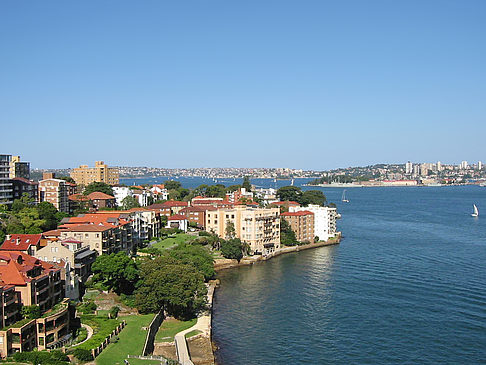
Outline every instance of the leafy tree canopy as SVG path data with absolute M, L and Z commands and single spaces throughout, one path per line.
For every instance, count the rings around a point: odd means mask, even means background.
M 93 278 L 93 283 L 99 283 L 105 290 L 112 290 L 119 294 L 132 294 L 139 277 L 139 273 L 136 263 L 128 256 L 122 252 L 114 254 L 98 256 L 92 266 Z
M 204 276 L 193 265 L 182 262 L 174 257 L 166 256 L 161 256 L 152 260 L 148 260 L 142 263 L 141 270 L 141 285 L 137 291 L 136 300 L 136 305 L 140 312 L 145 313 L 153 313 L 163 309 L 177 318 L 186 319 L 192 318 L 200 311 L 205 308 L 207 291 L 204 281 Z
M 240 239 L 236 238 L 235 238 L 221 242 L 221 252 L 223 256 L 224 257 L 230 259 L 235 259 L 239 262 L 243 256 L 243 245 Z
M 171 180 L 169 180 L 165 182 L 164 185 L 167 190 L 171 190 L 173 189 L 177 190 L 181 188 L 182 186 L 180 182 Z
M 113 190 L 112 190 L 111 186 L 103 182 L 93 182 L 86 186 L 83 193 L 84 195 L 88 195 L 92 193 L 93 192 L 101 192 L 109 195 L 114 196 Z
M 181 262 L 185 264 L 190 264 L 194 266 L 197 270 L 201 272 L 205 280 L 208 280 L 213 278 L 215 274 L 213 259 L 211 255 L 207 249 L 203 247 L 198 245 L 193 245 L 181 244 L 176 247 L 168 251 L 169 256 L 176 259 Z
M 247 192 L 251 191 L 251 184 L 250 180 L 248 176 L 245 176 L 243 180 L 242 187 L 246 189 Z
M 122 201 L 122 209 L 124 210 L 128 210 L 134 208 L 140 207 L 140 205 L 138 201 L 135 197 L 131 196 L 126 196 Z

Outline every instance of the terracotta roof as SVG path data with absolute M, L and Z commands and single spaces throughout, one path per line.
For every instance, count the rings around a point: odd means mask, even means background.
M 168 216 L 168 221 L 172 221 L 187 220 L 187 217 L 183 215 L 177 214 L 169 217 Z
M 30 180 L 20 177 L 15 177 L 17 178 L 13 178 L 10 180 L 19 181 L 27 184 L 34 185 L 38 185 L 38 182 Z
M 115 197 L 101 192 L 93 192 L 89 194 L 88 197 L 91 200 L 110 200 L 115 199 Z
M 51 271 L 57 271 L 53 265 L 26 254 L 20 251 L 4 251 L 0 253 L 0 276 L 0 277 L 3 282 L 10 285 L 23 285 L 33 280 L 26 273 L 35 267 L 41 267 L 42 273 L 38 277 L 46 275 Z
M 281 216 L 299 216 L 314 215 L 314 213 L 309 211 L 300 211 L 296 212 L 286 212 L 281 214 Z
M 166 201 L 165 203 L 161 203 L 153 204 L 149 206 L 145 207 L 148 209 L 162 209 L 174 207 L 187 207 L 189 204 L 186 202 L 178 201 L 174 201 L 170 200 L 172 201 Z
M 293 201 L 280 201 L 278 202 L 274 202 L 269 205 L 292 205 L 299 206 L 301 205 L 297 202 Z
M 42 237 L 42 234 L 12 234 L 10 238 L 5 240 L 3 244 L 0 248 L 2 250 L 27 251 L 31 245 L 36 245 L 40 244 L 40 241 Z
M 89 201 L 89 197 L 81 194 L 73 194 L 68 196 L 68 199 L 74 201 Z
M 202 205 L 198 206 L 192 206 L 181 209 L 180 212 L 204 212 L 209 210 L 213 211 L 219 209 L 216 207 L 211 205 L 203 206 L 205 205 Z
M 99 224 L 71 224 L 60 226 L 61 231 L 64 232 L 68 231 L 69 232 L 102 232 L 116 227 L 114 225 L 107 223 L 101 223 Z

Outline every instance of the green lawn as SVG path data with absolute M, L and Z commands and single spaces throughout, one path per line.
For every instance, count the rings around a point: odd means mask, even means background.
M 199 330 L 193 330 L 185 334 L 185 338 L 189 338 L 201 333 L 203 332 Z
M 93 336 L 85 342 L 73 348 L 80 348 L 88 350 L 98 347 L 113 330 L 118 326 L 121 321 L 116 319 L 109 319 L 105 316 L 106 317 L 102 317 L 93 315 L 81 315 L 81 322 L 88 325 L 93 328 L 94 332 Z
M 133 355 L 141 355 L 147 334 L 147 330 L 143 330 L 142 327 L 148 327 L 154 317 L 154 313 L 147 315 L 134 315 L 121 317 L 128 322 L 126 326 L 120 333 L 118 342 L 109 344 L 107 348 L 96 358 L 96 365 L 123 365 L 128 354 Z M 159 364 L 160 362 L 149 360 L 142 360 L 130 359 L 130 364 L 140 364 L 144 365 Z
M 176 234 L 174 238 L 167 238 L 159 241 L 153 244 L 152 247 L 163 250 L 179 244 L 187 242 L 192 240 L 196 238 L 196 236 L 188 235 L 190 234 L 178 233 L 180 234 Z
M 170 319 L 164 320 L 159 329 L 156 335 L 155 342 L 170 342 L 174 341 L 174 336 L 178 333 L 195 325 L 197 321 L 197 318 L 187 321 L 181 321 L 174 319 Z

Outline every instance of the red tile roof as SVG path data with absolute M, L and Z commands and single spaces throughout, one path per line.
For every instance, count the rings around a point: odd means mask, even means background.
M 73 194 L 68 196 L 68 199 L 74 201 L 89 201 L 89 197 L 81 194 Z
M 43 273 L 37 277 L 39 277 L 47 274 L 51 271 L 58 271 L 53 265 L 26 254 L 20 251 L 2 251 L 0 254 L 0 277 L 3 282 L 9 285 L 24 285 L 32 280 L 26 273 L 35 267 L 41 267 Z
M 32 245 L 39 245 L 43 234 L 12 234 L 10 238 L 5 240 L 3 244 L 0 248 L 2 250 L 27 251 Z
M 299 216 L 314 215 L 314 213 L 309 211 L 300 211 L 296 212 L 286 212 L 281 214 L 281 216 Z
M 177 214 L 169 217 L 168 216 L 168 221 L 174 221 L 187 220 L 187 217 L 183 215 Z
M 91 200 L 110 200 L 115 199 L 115 197 L 101 192 L 93 192 L 89 194 L 88 197 Z
M 293 201 L 281 201 L 277 202 L 274 202 L 269 205 L 292 205 L 299 206 L 301 205 L 297 202 Z

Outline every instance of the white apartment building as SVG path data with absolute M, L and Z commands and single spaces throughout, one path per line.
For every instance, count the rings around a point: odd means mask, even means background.
M 318 205 L 313 205 L 311 204 L 306 207 L 289 206 L 289 212 L 309 211 L 314 213 L 314 236 L 318 236 L 320 240 L 326 241 L 330 238 L 336 237 L 337 233 L 336 224 L 337 212 L 336 208 L 327 207 L 323 207 Z
M 129 187 L 117 186 L 112 187 L 117 206 L 121 206 L 122 204 L 123 198 L 124 200 L 127 196 L 131 196 L 133 195 L 132 191 Z

